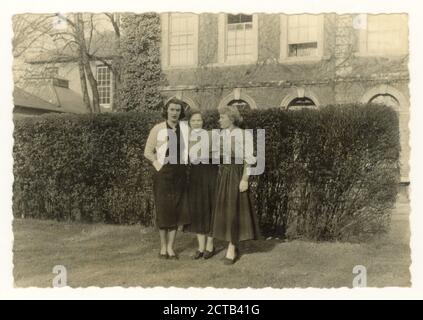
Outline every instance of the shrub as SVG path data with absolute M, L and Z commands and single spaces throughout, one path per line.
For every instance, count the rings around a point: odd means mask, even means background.
M 84 115 L 52 115 L 15 121 L 14 170 L 14 211 L 17 216 L 40 218 L 51 218 L 63 220 L 104 221 L 110 223 L 152 223 L 151 185 L 149 168 L 143 157 L 144 143 L 149 131 L 149 123 L 157 122 L 161 117 L 155 113 L 143 113 L 129 112 L 118 114 L 101 114 L 96 116 Z
M 292 239 L 301 237 L 316 240 L 343 240 L 370 235 L 386 230 L 390 220 L 390 209 L 395 202 L 399 180 L 399 141 L 398 120 L 396 112 L 387 107 L 376 105 L 345 105 L 326 107 L 316 110 L 282 111 L 278 109 L 243 111 L 246 128 L 261 128 L 266 130 L 266 167 L 263 175 L 252 178 L 252 192 L 263 234 Z M 154 124 L 162 120 L 157 112 L 146 111 L 95 115 L 50 115 L 15 121 L 14 170 L 14 191 L 13 208 L 15 216 L 65 220 L 102 221 L 108 223 L 140 224 L 153 225 L 154 207 L 152 196 L 151 167 L 143 157 L 144 146 L 149 131 Z M 206 115 L 206 128 L 217 128 L 217 111 L 209 111 Z

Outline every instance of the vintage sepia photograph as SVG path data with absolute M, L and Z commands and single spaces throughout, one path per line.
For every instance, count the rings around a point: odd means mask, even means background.
M 19 13 L 12 16 L 13 84 L 13 275 L 15 288 L 159 287 L 196 288 L 300 288 L 411 287 L 410 210 L 410 167 L 409 18 L 407 13 L 333 13 L 281 12 L 265 13 L 255 12 L 109 12 Z

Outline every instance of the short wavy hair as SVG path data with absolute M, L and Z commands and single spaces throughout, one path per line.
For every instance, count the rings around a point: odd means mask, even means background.
M 235 106 L 222 106 L 218 108 L 218 111 L 220 115 L 227 115 L 230 120 L 237 126 L 238 126 L 242 125 L 243 121 L 243 118 L 240 113 L 237 107 Z
M 191 109 L 187 112 L 186 116 L 189 124 L 190 126 L 190 121 L 193 116 L 198 114 L 199 115 L 200 115 L 204 122 L 204 116 L 202 112 L 200 110 L 196 109 Z
M 188 105 L 187 103 L 179 99 L 175 98 L 172 98 L 166 102 L 163 107 L 162 114 L 163 118 L 167 119 L 168 115 L 168 109 L 170 104 L 174 104 L 182 106 L 181 107 L 181 112 L 179 117 L 179 121 L 180 120 L 185 118 L 185 111 Z

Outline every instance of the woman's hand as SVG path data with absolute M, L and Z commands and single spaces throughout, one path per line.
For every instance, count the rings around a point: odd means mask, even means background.
M 247 191 L 249 187 L 248 181 L 242 180 L 241 181 L 239 187 L 239 189 L 241 193 Z

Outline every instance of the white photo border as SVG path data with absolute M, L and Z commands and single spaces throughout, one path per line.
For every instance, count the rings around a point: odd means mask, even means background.
M 176 299 L 366 299 L 416 299 L 423 288 L 423 218 L 421 214 L 423 206 L 423 199 L 418 193 L 423 190 L 422 169 L 418 164 L 423 163 L 423 153 L 419 138 L 423 133 L 423 127 L 418 120 L 423 118 L 423 92 L 421 88 L 423 84 L 423 44 L 420 40 L 419 30 L 423 29 L 423 5 L 418 0 L 410 1 L 386 0 L 382 2 L 377 1 L 353 0 L 346 1 L 326 0 L 312 1 L 308 0 L 282 1 L 278 0 L 232 1 L 223 0 L 179 1 L 162 0 L 138 2 L 127 0 L 114 1 L 108 0 L 100 2 L 81 0 L 68 1 L 62 0 L 42 0 L 38 1 L 22 0 L 2 4 L 1 21 L 1 72 L 0 83 L 1 87 L 0 126 L 2 142 L 1 147 L 1 183 L 0 202 L 1 206 L 0 221 L 0 299 Z M 77 289 L 64 288 L 60 289 L 39 289 L 35 288 L 17 289 L 13 287 L 13 274 L 12 189 L 13 177 L 12 164 L 13 130 L 12 111 L 13 107 L 12 94 L 13 89 L 11 40 L 13 35 L 11 21 L 12 15 L 19 13 L 72 12 L 72 11 L 95 12 L 144 12 L 148 11 L 165 12 L 173 11 L 192 12 L 221 12 L 314 13 L 329 12 L 340 13 L 405 13 L 409 14 L 410 37 L 410 85 L 411 107 L 410 114 L 411 174 L 410 196 L 411 206 L 411 247 L 412 257 L 411 274 L 412 288 L 311 289 L 222 289 L 206 288 L 202 289 L 160 288 L 111 288 L 101 289 L 97 288 Z

